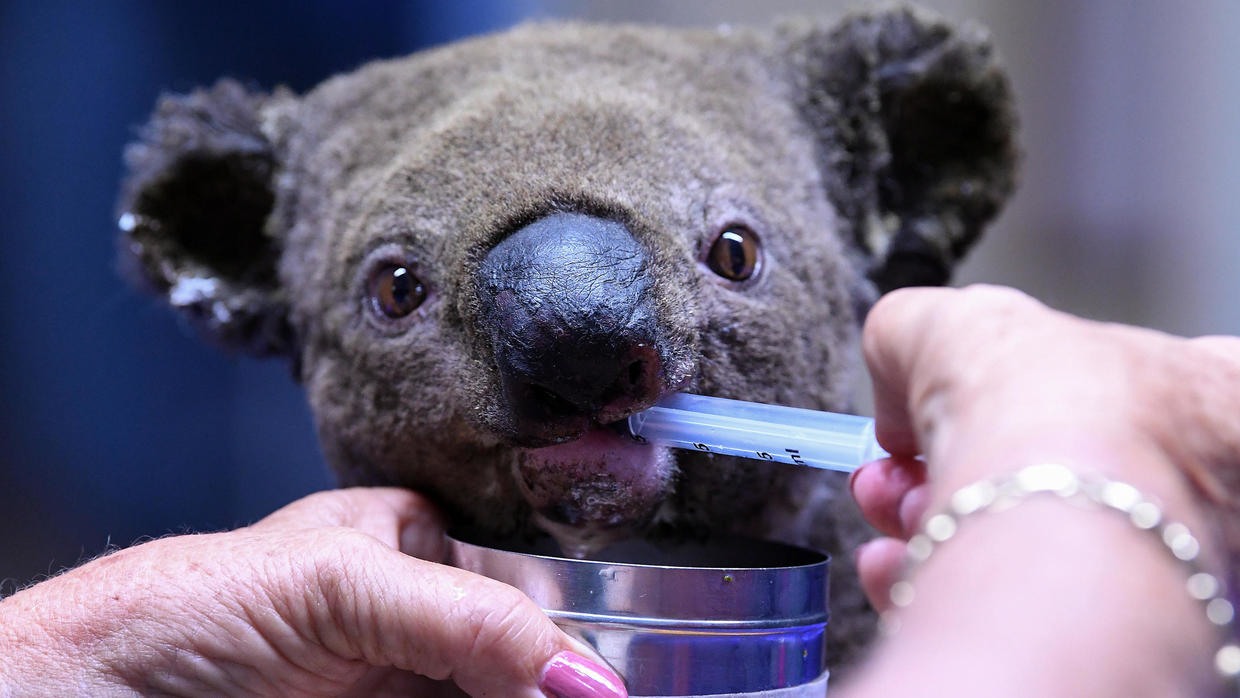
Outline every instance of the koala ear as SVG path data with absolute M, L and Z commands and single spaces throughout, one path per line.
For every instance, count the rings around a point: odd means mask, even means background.
M 956 29 L 918 10 L 902 9 L 849 17 L 831 29 L 788 29 L 795 73 L 803 112 L 819 140 L 819 161 L 830 198 L 847 229 L 843 231 L 866 261 L 868 275 L 880 292 L 911 285 L 941 285 L 950 279 L 951 271 L 1012 192 L 1018 155 L 1015 140 L 1016 122 L 1009 83 L 983 30 L 972 25 Z
M 264 356 L 292 352 L 286 304 L 276 273 L 282 240 L 267 225 L 273 206 L 274 148 L 261 129 L 261 109 L 272 97 L 249 91 L 234 81 L 221 81 L 211 88 L 161 99 L 138 141 L 126 148 L 125 159 L 130 172 L 120 197 L 121 266 L 135 282 L 160 295 L 225 346 Z

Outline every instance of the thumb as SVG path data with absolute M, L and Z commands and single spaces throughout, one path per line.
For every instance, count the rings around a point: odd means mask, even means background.
M 293 591 L 300 599 L 311 593 L 305 621 L 308 635 L 338 656 L 361 660 L 373 666 L 391 666 L 436 679 L 450 679 L 471 696 L 494 696 L 574 698 L 611 698 L 628 697 L 619 677 L 588 656 L 589 650 L 557 628 L 527 596 L 510 586 L 456 568 L 407 556 L 358 533 L 355 545 L 334 546 L 336 552 L 309 564 L 307 587 Z M 349 550 L 347 561 L 340 553 Z

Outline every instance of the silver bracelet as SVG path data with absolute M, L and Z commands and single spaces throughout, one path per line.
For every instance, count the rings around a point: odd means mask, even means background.
M 946 510 L 926 519 L 921 530 L 908 541 L 906 549 L 907 564 L 904 577 L 890 588 L 890 600 L 895 608 L 904 608 L 912 604 L 915 593 L 909 575 L 913 568 L 927 560 L 936 548 L 954 537 L 963 518 L 976 513 L 1003 511 L 1034 495 L 1045 494 L 1076 502 L 1101 506 L 1124 515 L 1133 526 L 1154 536 L 1188 570 L 1186 593 L 1202 604 L 1209 622 L 1224 638 L 1214 657 L 1215 669 L 1227 684 L 1229 695 L 1240 695 L 1240 649 L 1233 624 L 1235 609 L 1227 597 L 1224 582 L 1204 569 L 1199 561 L 1201 550 L 1200 542 L 1184 524 L 1165 519 L 1162 509 L 1130 484 L 1101 478 L 1083 478 L 1063 465 L 1050 463 L 1028 466 L 1008 477 L 980 481 L 961 488 L 951 496 Z M 887 614 L 883 624 L 888 633 L 896 628 L 896 620 Z

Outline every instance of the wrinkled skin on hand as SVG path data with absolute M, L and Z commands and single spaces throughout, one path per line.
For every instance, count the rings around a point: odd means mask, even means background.
M 505 585 L 437 564 L 445 552 L 440 517 L 422 497 L 403 490 L 359 488 L 316 494 L 285 507 L 252 526 L 228 532 L 164 538 L 112 553 L 0 601 L 0 694 L 76 695 L 127 695 L 132 694 L 303 696 L 377 695 L 546 697 L 538 687 L 545 664 L 560 651 L 589 652 L 558 630 L 526 597 Z
M 1206 531 L 1218 524 L 1222 549 L 1214 547 L 1211 565 L 1235 567 L 1240 557 L 1240 414 L 1240 339 L 1233 337 L 1180 338 L 1145 329 L 1089 321 L 1051 310 L 1017 291 L 991 287 L 973 287 L 965 290 L 925 289 L 898 291 L 880 300 L 867 319 L 863 339 L 875 386 L 878 438 L 894 457 L 864 467 L 852 478 L 852 491 L 869 522 L 888 537 L 864 546 L 858 555 L 859 572 L 870 600 L 880 609 L 889 607 L 888 592 L 903 560 L 903 541 L 915 532 L 927 511 L 940 511 L 950 493 L 969 482 L 1013 470 L 1011 463 L 1065 462 L 1132 483 L 1166 501 L 1183 491 L 1188 510 L 1171 514 L 1199 518 Z M 912 458 L 925 453 L 924 463 Z

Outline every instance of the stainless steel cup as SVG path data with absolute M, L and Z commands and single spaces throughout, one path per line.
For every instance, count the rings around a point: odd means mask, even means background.
M 560 627 L 591 645 L 624 677 L 631 696 L 759 695 L 792 698 L 826 693 L 825 634 L 828 618 L 828 558 L 817 552 L 778 544 L 743 540 L 666 547 L 634 542 L 608 548 L 597 559 L 579 560 L 554 556 L 555 545 L 548 540 L 526 546 L 501 545 L 461 532 L 449 540 L 454 565 L 512 585 L 528 594 Z

